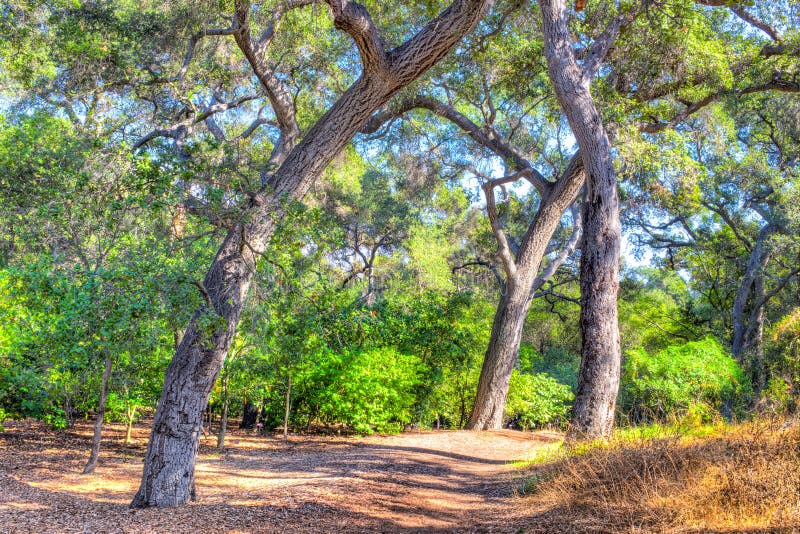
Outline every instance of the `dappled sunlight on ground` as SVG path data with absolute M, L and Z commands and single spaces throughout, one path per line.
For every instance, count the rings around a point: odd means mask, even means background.
M 41 425 L 25 422 L 8 424 L 8 432 L 0 435 L 0 525 L 9 525 L 11 531 L 46 532 L 108 531 L 112 532 L 173 531 L 277 532 L 392 531 L 410 529 L 457 530 L 481 524 L 486 531 L 514 531 L 503 518 L 514 498 L 514 471 L 510 461 L 528 458 L 544 445 L 561 439 L 557 433 L 486 432 L 414 432 L 393 436 L 344 437 L 338 436 L 291 436 L 287 443 L 278 437 L 260 436 L 244 431 L 232 431 L 223 453 L 216 452 L 214 436 L 203 436 L 196 471 L 197 491 L 201 502 L 164 510 L 129 510 L 127 506 L 138 486 L 148 428 L 137 427 L 131 444 L 123 445 L 124 428 L 109 424 L 95 475 L 82 475 L 91 433 L 88 422 L 67 431 L 54 432 Z

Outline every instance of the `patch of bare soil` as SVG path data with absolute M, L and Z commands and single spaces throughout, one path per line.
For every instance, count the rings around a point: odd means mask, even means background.
M 67 431 L 55 432 L 36 422 L 7 423 L 7 432 L 0 434 L 0 532 L 403 532 L 407 531 L 486 532 L 514 532 L 532 527 L 518 508 L 523 500 L 514 496 L 521 476 L 507 462 L 529 457 L 540 447 L 561 438 L 553 433 L 439 431 L 411 432 L 393 436 L 374 436 L 361 438 L 326 436 L 291 436 L 287 444 L 279 437 L 262 437 L 238 430 L 229 435 L 224 454 L 216 453 L 212 436 L 203 438 L 196 473 L 199 502 L 167 509 L 129 510 L 128 505 L 138 485 L 148 428 L 136 428 L 132 445 L 123 445 L 123 428 L 108 424 L 97 470 L 93 475 L 80 474 L 89 448 L 90 426 L 87 422 Z

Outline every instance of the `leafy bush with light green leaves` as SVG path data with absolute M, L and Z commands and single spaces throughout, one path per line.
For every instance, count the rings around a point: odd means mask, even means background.
M 336 356 L 339 363 L 337 375 L 320 395 L 321 419 L 333 422 L 343 422 L 357 432 L 363 433 L 399 431 L 412 420 L 412 411 L 416 398 L 414 393 L 421 380 L 423 368 L 418 357 L 402 353 L 392 348 L 386 347 L 377 349 L 357 351 L 346 351 Z
M 728 415 L 741 415 L 752 390 L 749 381 L 740 367 L 718 340 L 709 337 L 702 340 L 668 347 L 652 354 L 640 349 L 629 351 L 622 371 L 620 407 L 634 422 L 651 421 L 663 421 L 670 417 L 681 417 L 700 414 L 704 422 L 724 412 Z
M 505 412 L 506 419 L 510 418 L 519 426 L 525 430 L 550 425 L 563 426 L 567 422 L 574 395 L 570 386 L 561 383 L 544 373 L 534 374 L 521 373 L 516 369 L 512 374 Z

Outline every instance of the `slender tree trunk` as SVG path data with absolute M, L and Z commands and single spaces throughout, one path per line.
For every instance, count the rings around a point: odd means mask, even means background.
M 286 204 L 301 199 L 325 168 L 367 121 L 373 112 L 444 57 L 480 20 L 492 4 L 492 0 L 457 0 L 402 45 L 387 52 L 364 7 L 348 1 L 329 1 L 335 26 L 352 35 L 361 55 L 362 75 L 314 125 L 291 151 L 261 192 L 253 197 L 219 249 L 201 287 L 207 304 L 194 313 L 165 376 L 164 388 L 158 404 L 146 453 L 140 487 L 131 504 L 135 508 L 178 505 L 195 499 L 194 466 L 202 423 L 202 414 L 233 338 L 258 259 L 266 250 L 278 220 L 282 219 Z
M 220 425 L 217 437 L 217 449 L 221 452 L 224 448 L 224 444 L 227 430 L 227 426 L 229 409 L 229 401 L 223 401 Z
M 577 64 L 572 46 L 572 38 L 569 31 L 564 0 L 539 0 L 543 21 L 544 47 L 551 80 L 561 107 L 576 138 L 588 177 L 586 198 L 583 207 L 583 237 L 581 261 L 581 308 L 582 354 L 578 385 L 569 435 L 570 439 L 608 436 L 612 429 L 619 382 L 621 359 L 617 307 L 621 231 L 616 183 L 610 142 L 590 92 L 590 82 L 593 74 Z
M 288 375 L 287 380 L 287 388 L 285 398 L 285 411 L 284 422 L 283 437 L 284 441 L 288 441 L 288 426 L 290 413 L 291 401 L 291 390 L 292 384 L 291 379 L 291 375 Z
M 518 358 L 520 345 L 525 322 L 532 300 L 536 282 L 536 277 L 547 247 L 565 211 L 574 201 L 584 182 L 585 175 L 579 160 L 575 159 L 562 176 L 542 198 L 540 207 L 523 239 L 514 264 L 516 271 L 508 277 L 494 319 L 489 345 L 484 358 L 474 406 L 465 428 L 473 430 L 498 429 L 502 427 L 511 374 Z
M 227 428 L 228 416 L 230 400 L 228 396 L 228 378 L 227 373 L 222 380 L 222 409 L 220 427 L 217 438 L 217 449 L 221 452 L 224 448 L 224 444 Z
M 126 428 L 125 445 L 130 444 L 132 435 L 132 427 L 136 412 L 136 406 L 131 406 L 126 409 Z
M 112 371 L 112 359 L 110 353 L 110 349 L 106 346 L 105 353 L 105 368 L 102 377 L 102 384 L 98 404 L 91 450 L 89 459 L 83 470 L 84 474 L 92 473 L 96 466 L 98 460 L 101 442 L 102 432 L 107 399 Z

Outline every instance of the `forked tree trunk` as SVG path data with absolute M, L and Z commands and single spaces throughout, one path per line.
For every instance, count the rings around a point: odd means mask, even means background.
M 534 286 L 543 257 L 564 212 L 574 201 L 584 182 L 585 176 L 579 159 L 574 159 L 559 181 L 551 185 L 551 189 L 542 198 L 539 210 L 524 236 L 514 265 L 516 270 L 508 278 L 495 315 L 489 344 L 484 358 L 474 406 L 466 428 L 474 430 L 498 429 L 502 427 L 511 374 L 517 361 L 526 317 L 532 301 Z
M 83 473 L 88 474 L 93 472 L 96 466 L 99 456 L 104 418 L 113 364 L 110 353 L 110 349 L 106 346 L 105 353 L 105 366 L 102 378 L 102 384 L 98 404 L 90 456 L 84 468 Z
M 303 197 L 324 169 L 366 122 L 371 114 L 398 91 L 413 81 L 448 53 L 465 34 L 471 31 L 492 4 L 491 0 L 457 0 L 404 44 L 387 53 L 364 7 L 348 1 L 329 1 L 336 26 L 352 35 L 359 49 L 363 70 L 362 76 L 341 97 L 292 150 L 268 182 L 269 189 L 255 195 L 223 242 L 201 286 L 206 304 L 194 313 L 165 376 L 164 388 L 155 414 L 150 438 L 145 456 L 141 485 L 131 504 L 134 508 L 177 505 L 195 499 L 194 466 L 202 423 L 202 414 L 233 338 L 258 259 L 265 252 L 275 228 L 275 221 L 282 219 L 287 204 Z
M 612 430 L 619 383 L 621 358 L 617 308 L 619 262 L 621 231 L 616 183 L 610 142 L 590 92 L 590 84 L 593 72 L 577 64 L 572 46 L 572 38 L 569 31 L 564 0 L 539 0 L 543 21 L 544 47 L 551 80 L 561 107 L 576 138 L 587 174 L 587 193 L 583 207 L 583 237 L 581 261 L 581 314 L 582 348 L 578 387 L 569 434 L 570 439 L 594 438 L 608 436 Z M 613 42 L 615 34 L 606 36 Z

